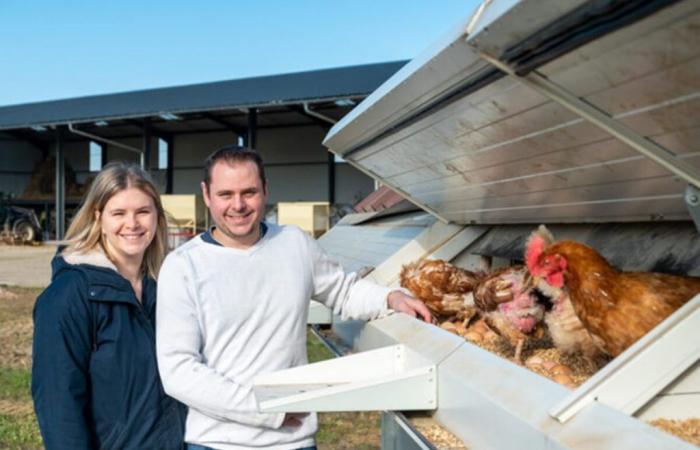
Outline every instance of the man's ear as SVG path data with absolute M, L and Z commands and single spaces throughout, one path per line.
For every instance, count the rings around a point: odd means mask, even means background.
M 203 198 L 205 203 L 208 208 L 210 207 L 210 201 L 208 189 L 206 184 L 203 180 L 201 183 L 200 181 L 200 187 L 202 191 Z

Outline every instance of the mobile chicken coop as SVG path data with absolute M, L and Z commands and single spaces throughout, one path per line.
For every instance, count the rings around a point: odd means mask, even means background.
M 331 130 L 325 142 L 331 151 L 407 198 L 422 211 L 402 214 L 367 213 L 348 216 L 320 239 L 320 243 L 350 270 L 373 266 L 367 277 L 387 285 L 396 285 L 401 265 L 420 258 L 441 258 L 466 268 L 491 268 L 522 258 L 523 240 L 538 224 L 547 223 L 557 238 L 571 238 L 590 244 L 622 270 L 658 271 L 700 276 L 700 1 L 496 0 L 484 2 L 469 18 L 381 86 Z M 685 419 L 700 416 L 700 298 L 699 294 L 576 389 L 568 389 L 436 327 L 396 314 L 365 324 L 333 321 L 334 345 L 353 349 L 351 356 L 262 376 L 255 383 L 263 411 L 384 410 L 382 447 L 396 449 L 432 448 L 432 444 L 406 421 L 403 411 L 424 410 L 472 449 L 678 449 L 695 447 L 647 424 L 654 418 Z

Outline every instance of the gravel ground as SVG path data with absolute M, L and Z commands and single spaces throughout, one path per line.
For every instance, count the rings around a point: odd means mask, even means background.
M 56 251 L 55 245 L 47 244 L 36 246 L 17 246 L 0 244 L 0 285 L 18 286 L 25 287 L 45 287 L 49 284 L 51 272 L 50 267 L 50 262 Z

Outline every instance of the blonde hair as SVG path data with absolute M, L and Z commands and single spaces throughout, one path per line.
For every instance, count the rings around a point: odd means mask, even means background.
M 107 202 L 116 194 L 129 188 L 136 188 L 151 197 L 155 205 L 157 217 L 157 223 L 155 236 L 147 248 L 144 255 L 141 270 L 156 279 L 162 263 L 168 250 L 167 243 L 167 221 L 158 192 L 149 174 L 133 163 L 113 162 L 108 164 L 98 173 L 84 197 L 81 205 L 66 233 L 64 243 L 67 247 L 63 250 L 62 254 L 77 252 L 84 253 L 99 247 L 112 261 L 104 241 L 99 219 Z

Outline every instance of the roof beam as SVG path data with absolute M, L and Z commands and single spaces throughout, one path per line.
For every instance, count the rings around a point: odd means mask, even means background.
M 3 130 L 0 132 L 11 138 L 11 139 L 26 142 L 43 152 L 47 152 L 51 144 L 51 142 L 44 141 L 27 136 L 25 133 L 19 130 Z
M 243 127 L 238 126 L 212 114 L 208 112 L 203 112 L 202 117 L 206 118 L 206 119 L 216 123 L 223 126 L 234 133 L 238 136 L 247 136 L 247 129 Z
M 171 137 L 171 133 L 165 131 L 153 125 L 146 120 L 150 118 L 145 118 L 141 121 L 134 119 L 123 119 L 125 123 L 127 123 L 131 125 L 139 128 L 143 130 L 147 127 L 149 130 L 150 134 L 166 140 Z

